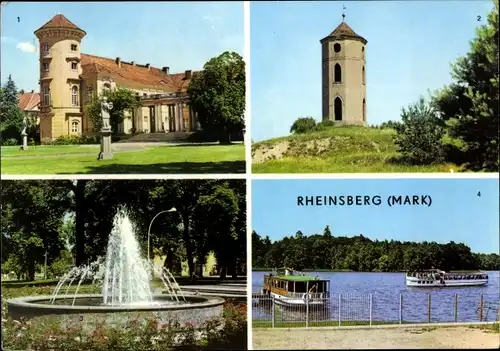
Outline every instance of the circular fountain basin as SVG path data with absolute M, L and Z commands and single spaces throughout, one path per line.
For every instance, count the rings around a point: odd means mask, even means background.
M 246 286 L 238 286 L 216 285 L 188 285 L 180 287 L 185 297 L 186 296 L 196 296 L 199 294 L 206 297 L 210 296 L 223 298 L 228 300 L 232 300 L 245 303 L 247 300 L 247 290 Z M 169 292 L 164 291 L 165 294 Z
M 82 294 L 76 296 L 73 304 L 74 295 L 65 297 L 56 297 L 54 303 L 51 302 L 53 296 L 35 296 L 16 298 L 7 300 L 8 312 L 13 319 L 26 318 L 48 319 L 60 322 L 62 329 L 66 326 L 74 327 L 79 324 L 87 325 L 94 322 L 103 322 L 109 325 L 116 325 L 123 324 L 130 320 L 136 320 L 140 322 L 145 322 L 155 319 L 159 328 L 166 324 L 182 327 L 188 325 L 198 328 L 208 321 L 222 316 L 224 299 L 218 297 L 200 296 L 185 296 L 186 301 L 178 302 L 170 296 L 160 295 L 154 295 L 152 302 L 133 303 L 120 305 L 102 305 L 102 294 Z

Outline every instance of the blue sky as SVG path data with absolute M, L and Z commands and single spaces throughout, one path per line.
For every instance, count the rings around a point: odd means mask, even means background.
M 274 241 L 289 235 L 294 235 L 299 229 L 306 235 L 322 233 L 325 226 L 329 225 L 334 236 L 352 236 L 361 234 L 373 240 L 434 241 L 441 243 L 452 241 L 466 243 L 474 252 L 499 253 L 499 192 L 498 179 L 310 179 L 280 180 L 253 180 L 252 185 L 252 228 L 261 236 L 267 235 Z M 390 195 L 431 195 L 433 204 L 429 207 L 410 206 L 390 207 L 384 202 L 381 206 L 351 206 L 311 207 L 297 206 L 297 196 L 354 195 L 380 195 L 384 200 Z
M 134 61 L 140 64 L 148 63 L 156 67 L 169 66 L 172 73 L 183 72 L 188 69 L 197 70 L 202 68 L 205 62 L 227 50 L 234 51 L 243 54 L 244 41 L 243 30 L 243 4 L 239 2 L 180 2 L 176 3 L 158 2 L 52 2 L 37 2 L 17 3 L 13 2 L 2 8 L 2 26 L 1 59 L 2 84 L 11 73 L 19 89 L 38 90 L 39 68 L 38 55 L 33 49 L 33 44 L 38 47 L 38 41 L 33 32 L 58 13 L 62 14 L 87 33 L 82 42 L 82 53 L 113 58 L 120 57 L 125 61 Z
M 384 121 L 400 119 L 401 108 L 416 101 L 421 95 L 428 96 L 428 90 L 434 91 L 450 82 L 450 64 L 469 50 L 469 41 L 474 38 L 476 26 L 484 24 L 486 15 L 493 7 L 493 0 L 455 1 L 370 1 L 356 2 L 346 1 L 346 22 L 354 31 L 368 40 L 366 48 L 367 116 L 369 124 L 379 124 Z M 310 116 L 321 120 L 321 47 L 319 40 L 331 33 L 341 21 L 342 2 L 251 2 L 251 72 L 252 140 L 257 141 L 289 134 L 289 129 L 294 120 L 301 116 Z M 482 16 L 481 22 L 477 22 L 477 16 Z

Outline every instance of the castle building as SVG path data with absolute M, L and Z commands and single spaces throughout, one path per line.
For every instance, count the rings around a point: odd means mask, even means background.
M 81 44 L 86 32 L 78 27 L 60 13 L 34 32 L 39 40 L 40 64 L 40 100 L 39 113 L 40 137 L 42 141 L 53 140 L 61 136 L 76 135 L 87 135 L 95 133 L 91 120 L 86 116 L 84 107 L 91 99 L 94 93 L 101 94 L 107 89 L 125 88 L 135 92 L 141 106 L 131 111 L 125 111 L 125 117 L 117 132 L 127 134 L 139 132 L 147 133 L 190 132 L 201 129 L 196 115 L 188 105 L 189 97 L 186 91 L 193 72 L 187 69 L 184 73 L 171 73 L 168 67 L 156 68 L 148 64 L 138 64 L 133 61 L 125 62 L 119 57 L 113 59 L 81 53 Z
M 321 40 L 322 50 L 322 120 L 329 120 L 339 124 L 345 124 L 366 125 L 367 121 L 366 106 L 366 71 L 365 48 L 367 40 L 355 33 L 344 21 L 344 14 L 342 23 L 329 35 Z

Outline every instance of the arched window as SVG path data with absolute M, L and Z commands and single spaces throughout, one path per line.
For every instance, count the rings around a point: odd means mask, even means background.
M 340 98 L 341 97 L 336 97 L 334 101 L 334 109 L 335 121 L 342 121 L 342 102 Z
M 71 124 L 71 132 L 74 133 L 79 133 L 79 122 L 77 120 L 73 120 Z
M 335 43 L 334 46 L 334 52 L 336 53 L 340 52 L 341 48 L 341 45 L 339 43 Z
M 43 90 L 43 104 L 46 106 L 50 105 L 50 91 L 48 87 L 44 87 Z
M 362 72 L 362 84 L 365 85 L 365 68 L 363 65 Z
M 107 83 L 106 82 L 103 86 L 103 90 L 111 90 L 111 84 Z
M 363 121 L 366 122 L 366 104 L 365 99 L 363 99 L 362 104 L 362 111 Z
M 365 48 L 363 45 L 362 50 L 362 58 L 365 59 Z
M 73 86 L 72 89 L 72 105 L 75 106 L 79 106 L 79 99 L 78 92 L 78 88 L 77 86 Z
M 334 82 L 337 83 L 341 82 L 342 81 L 342 77 L 341 68 L 340 64 L 336 63 L 334 69 Z

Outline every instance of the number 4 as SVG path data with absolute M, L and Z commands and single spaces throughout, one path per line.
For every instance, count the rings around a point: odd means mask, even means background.
M 478 197 L 481 197 L 481 193 L 480 190 L 477 194 Z

